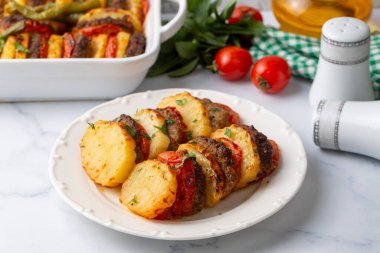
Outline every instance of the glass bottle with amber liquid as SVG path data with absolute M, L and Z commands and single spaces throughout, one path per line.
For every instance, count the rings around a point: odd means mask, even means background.
M 368 22 L 372 9 L 372 0 L 273 0 L 272 5 L 274 14 L 281 25 L 281 29 L 288 32 L 296 33 L 320 38 L 322 25 L 328 20 L 336 17 L 347 16 L 357 18 Z

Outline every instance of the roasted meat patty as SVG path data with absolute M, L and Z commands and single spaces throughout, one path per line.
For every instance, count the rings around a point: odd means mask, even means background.
M 183 119 L 181 115 L 176 108 L 172 107 L 167 107 L 165 108 L 161 108 L 156 110 L 165 118 L 167 130 L 170 141 L 169 150 L 177 150 L 179 145 L 188 141 L 186 132 L 187 126 L 184 124 Z

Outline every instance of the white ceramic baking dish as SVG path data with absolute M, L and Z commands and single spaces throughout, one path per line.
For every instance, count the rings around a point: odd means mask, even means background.
M 145 77 L 148 70 L 154 63 L 158 55 L 160 48 L 160 44 L 175 34 L 184 23 L 186 12 L 186 0 L 170 0 L 178 3 L 179 7 L 177 15 L 167 24 L 161 27 L 161 1 L 157 0 L 150 0 L 150 10 L 146 18 L 144 26 L 147 39 L 147 45 L 145 53 L 136 57 L 116 59 L 26 59 L 0 60 L 0 101 L 62 100 L 93 99 L 105 99 L 112 98 L 127 94 L 135 90 Z

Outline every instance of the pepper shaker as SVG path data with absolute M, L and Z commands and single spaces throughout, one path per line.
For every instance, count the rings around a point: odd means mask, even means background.
M 365 102 L 321 100 L 314 113 L 313 124 L 313 129 L 314 143 L 321 148 L 346 151 L 366 155 L 380 160 L 380 101 L 375 101 Z
M 322 28 L 321 48 L 317 72 L 310 91 L 309 98 L 311 104 L 314 108 L 322 99 L 362 101 L 369 101 L 374 100 L 374 93 L 370 77 L 369 62 L 370 40 L 370 29 L 366 23 L 358 19 L 347 17 L 339 17 L 331 19 L 324 24 Z

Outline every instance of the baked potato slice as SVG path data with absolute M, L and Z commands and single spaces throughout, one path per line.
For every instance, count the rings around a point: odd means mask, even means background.
M 1 59 L 14 59 L 16 54 L 15 44 L 16 40 L 15 36 L 9 36 L 6 41 L 2 50 L 1 55 Z
M 48 41 L 48 49 L 47 58 L 61 58 L 63 53 L 63 38 L 62 36 L 53 34 L 54 35 L 51 35 Z
M 185 150 L 189 153 L 195 154 L 196 161 L 201 167 L 206 180 L 205 187 L 205 206 L 210 207 L 215 206 L 223 198 L 224 192 L 222 187 L 220 187 L 220 181 L 225 179 L 219 177 L 214 170 L 215 162 L 217 161 L 210 161 L 204 154 L 205 150 L 200 146 L 194 143 L 186 143 L 179 146 L 178 150 Z
M 150 142 L 149 159 L 157 158 L 157 155 L 167 150 L 170 143 L 170 140 L 167 134 L 166 122 L 164 117 L 160 114 L 154 110 L 150 109 L 142 109 L 138 111 L 132 116 L 137 122 L 143 126 L 147 133 L 150 137 Z
M 117 48 L 116 57 L 118 58 L 122 58 L 126 57 L 126 51 L 128 47 L 130 38 L 130 34 L 125 32 L 119 32 L 117 35 Z
M 198 99 L 194 97 L 188 92 L 183 92 L 185 93 L 180 93 L 173 96 L 167 97 L 161 100 L 157 108 L 174 107 L 181 113 L 184 123 L 186 124 L 188 129 L 191 133 L 193 138 L 200 136 L 204 136 L 209 137 L 212 131 L 212 129 L 208 111 L 202 103 Z
M 170 171 L 169 166 L 165 163 L 155 160 L 148 160 L 136 165 L 128 179 L 123 183 L 119 201 L 131 211 L 139 215 L 149 219 L 153 219 L 160 214 L 173 205 L 176 199 L 177 183 L 176 175 Z
M 105 53 L 108 40 L 108 35 L 106 34 L 101 34 L 94 36 L 91 40 L 91 44 L 92 58 L 104 58 Z
M 257 180 L 259 175 L 261 171 L 260 166 L 260 159 L 256 144 L 252 140 L 248 131 L 238 125 L 234 124 L 230 126 L 216 131 L 211 134 L 211 138 L 227 138 L 231 140 L 235 143 L 240 147 L 242 151 L 241 174 L 240 180 L 236 186 L 236 190 L 242 188 L 246 186 L 250 183 Z
M 94 124 L 90 124 L 80 144 L 82 165 L 85 171 L 94 182 L 103 186 L 112 187 L 118 186 L 126 180 L 135 165 L 136 154 L 135 151 L 135 142 L 125 128 L 120 124 L 116 122 L 102 121 L 98 121 Z
M 27 51 L 29 47 L 29 37 L 30 37 L 28 33 L 22 33 L 17 36 L 17 42 L 23 49 L 27 49 L 25 50 L 19 50 L 16 48 L 15 58 L 18 59 L 25 59 L 27 56 L 26 50 Z

